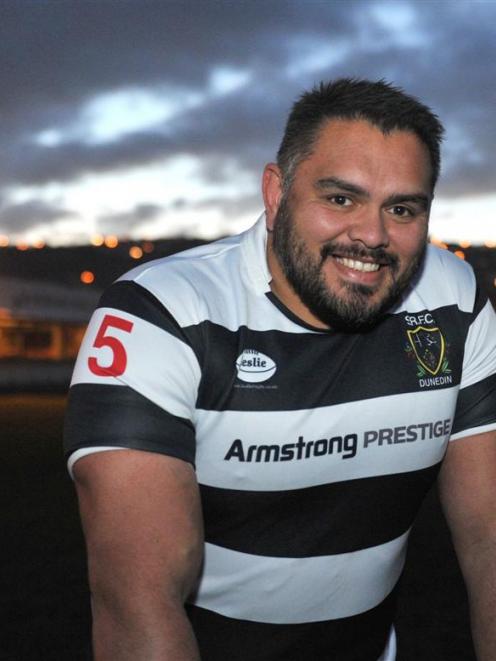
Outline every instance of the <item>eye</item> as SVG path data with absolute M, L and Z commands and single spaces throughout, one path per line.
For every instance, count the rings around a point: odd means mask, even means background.
M 344 207 L 349 206 L 352 204 L 352 200 L 348 197 L 343 195 L 332 195 L 327 198 L 329 201 L 338 206 Z
M 413 211 L 409 208 L 403 205 L 395 205 L 390 208 L 391 213 L 396 216 L 400 218 L 408 219 L 413 217 L 414 215 Z

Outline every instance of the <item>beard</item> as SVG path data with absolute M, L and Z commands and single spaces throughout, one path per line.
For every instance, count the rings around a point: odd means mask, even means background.
M 389 310 L 399 301 L 414 277 L 423 260 L 427 243 L 426 236 L 408 265 L 401 272 L 399 256 L 380 248 L 372 249 L 362 248 L 355 245 L 346 245 L 331 241 L 322 246 L 319 258 L 311 254 L 304 241 L 296 232 L 292 215 L 286 195 L 281 201 L 276 217 L 272 237 L 272 247 L 287 280 L 304 305 L 321 321 L 332 329 L 348 332 L 363 331 L 375 326 L 384 315 Z M 343 292 L 333 291 L 326 282 L 322 269 L 325 260 L 331 258 L 334 253 L 352 259 L 370 259 L 390 269 L 392 280 L 378 299 L 372 300 L 379 288 L 356 283 L 342 282 Z

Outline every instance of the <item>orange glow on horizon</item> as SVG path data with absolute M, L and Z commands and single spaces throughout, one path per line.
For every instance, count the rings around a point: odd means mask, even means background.
M 461 240 L 460 239 L 459 244 L 460 247 L 465 249 L 471 247 L 471 242 L 468 240 Z
M 117 236 L 113 235 L 107 235 L 104 240 L 105 246 L 112 249 L 112 248 L 116 248 L 119 244 L 119 240 L 118 240 Z
M 153 242 L 149 241 L 144 241 L 142 244 L 142 248 L 144 252 L 148 254 L 154 251 L 154 246 Z
M 85 284 L 91 284 L 94 282 L 95 278 L 94 273 L 88 270 L 84 270 L 86 271 L 81 272 L 80 277 L 81 282 Z
M 16 248 L 20 251 L 26 251 L 28 250 L 30 246 L 26 243 L 22 242 L 20 242 L 16 244 Z
M 6 247 L 8 246 L 10 242 L 8 236 L 4 235 L 0 235 L 0 247 Z
M 143 250 L 138 246 L 132 246 L 129 250 L 129 255 L 134 259 L 140 259 L 143 255 Z
M 431 237 L 430 239 L 430 243 L 438 247 L 446 250 L 447 248 L 448 250 L 448 246 L 447 244 L 436 237 Z
M 96 234 L 92 236 L 91 237 L 90 241 L 93 246 L 98 247 L 104 244 L 104 239 L 103 235 L 99 234 Z
M 496 240 L 487 240 L 484 242 L 484 246 L 487 248 L 496 248 Z

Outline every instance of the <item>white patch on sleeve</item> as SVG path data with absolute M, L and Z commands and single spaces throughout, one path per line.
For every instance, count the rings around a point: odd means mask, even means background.
M 496 372 L 496 314 L 489 300 L 472 324 L 467 335 L 463 365 L 463 374 L 460 388 L 464 388 L 478 382 Z
M 89 325 L 78 356 L 71 384 L 88 383 L 107 385 L 127 385 L 173 415 L 192 420 L 201 373 L 199 364 L 191 347 L 162 329 L 131 314 L 109 308 L 99 308 L 94 314 Z M 118 375 L 114 376 L 98 373 L 105 368 L 112 369 L 113 364 Z M 113 319 L 124 320 L 127 330 L 120 328 Z

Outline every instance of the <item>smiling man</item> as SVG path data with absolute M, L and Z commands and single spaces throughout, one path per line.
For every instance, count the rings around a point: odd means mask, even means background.
M 395 130 L 386 134 L 366 120 L 333 119 L 326 122 L 319 131 L 311 154 L 299 165 L 294 182 L 283 196 L 285 174 L 276 164 L 267 166 L 264 175 L 264 194 L 268 216 L 268 229 L 273 233 L 268 255 L 272 281 L 272 291 L 302 318 L 312 323 L 337 328 L 358 329 L 373 321 L 396 302 L 410 282 L 424 255 L 432 188 L 432 169 L 427 148 L 413 132 Z
M 276 162 L 266 166 L 263 176 L 264 216 L 244 234 L 145 265 L 123 276 L 105 293 L 91 321 L 74 371 L 66 428 L 66 450 L 77 487 L 88 550 L 95 661 L 349 661 L 395 660 L 394 602 L 410 529 L 423 497 L 436 478 L 469 593 L 475 644 L 480 661 L 496 660 L 496 516 L 493 493 L 496 476 L 496 320 L 490 304 L 479 295 L 471 268 L 446 251 L 426 246 L 429 213 L 438 173 L 442 128 L 436 116 L 421 103 L 387 83 L 342 79 L 307 92 L 293 106 Z

